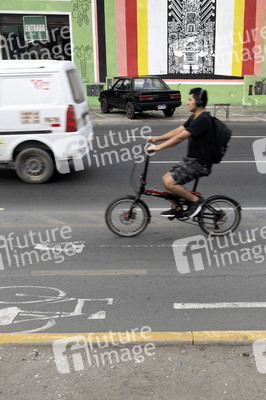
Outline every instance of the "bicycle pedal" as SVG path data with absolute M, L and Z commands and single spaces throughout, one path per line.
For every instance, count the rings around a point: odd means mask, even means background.
M 168 217 L 168 220 L 171 221 L 175 219 L 177 217 L 175 216 L 171 216 L 173 217 Z
M 181 221 L 185 221 L 191 218 L 187 217 L 189 216 L 184 216 L 179 218 L 177 218 Z
M 190 218 L 186 216 L 185 213 L 182 215 L 177 215 L 170 217 L 167 218 L 171 221 L 175 219 L 177 219 L 181 221 L 183 221 L 188 219 Z

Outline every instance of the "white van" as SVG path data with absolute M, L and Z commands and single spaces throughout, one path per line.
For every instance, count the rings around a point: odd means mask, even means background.
M 43 183 L 50 179 L 54 172 L 55 168 L 62 173 L 69 172 L 68 161 L 73 159 L 76 163 L 88 154 L 91 141 L 93 137 L 93 129 L 89 118 L 87 101 L 82 82 L 74 63 L 67 61 L 33 60 L 13 61 L 0 61 L 0 163 L 15 168 L 17 175 L 26 183 Z

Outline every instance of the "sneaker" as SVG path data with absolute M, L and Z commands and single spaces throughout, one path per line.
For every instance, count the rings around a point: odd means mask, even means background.
M 177 213 L 180 213 L 180 210 L 170 209 L 170 210 L 162 212 L 161 215 L 163 217 L 167 217 L 167 218 L 171 217 L 175 217 L 179 214 Z
M 200 197 L 198 201 L 194 202 L 190 202 L 189 205 L 189 209 L 187 213 L 187 217 L 188 216 L 191 218 L 195 216 L 201 211 L 203 204 L 205 200 L 203 197 Z

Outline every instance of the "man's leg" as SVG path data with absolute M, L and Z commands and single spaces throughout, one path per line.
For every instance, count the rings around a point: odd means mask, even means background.
M 204 202 L 204 197 L 198 197 L 193 194 L 181 185 L 188 183 L 201 176 L 207 175 L 203 172 L 203 168 L 200 163 L 193 159 L 184 158 L 184 159 L 171 169 L 171 171 L 166 173 L 163 177 L 163 182 L 166 189 L 169 193 L 175 194 L 185 199 L 190 203 L 188 211 L 186 212 L 186 216 L 193 217 L 198 214 L 201 209 Z M 175 209 L 177 212 L 177 204 L 174 202 L 172 202 L 172 207 L 173 209 L 163 213 L 161 215 L 165 217 L 169 215 L 175 214 Z
M 204 198 L 200 198 L 194 195 L 181 185 L 177 183 L 173 178 L 170 171 L 163 176 L 163 182 L 165 186 L 167 192 L 172 193 L 170 194 L 175 194 L 188 200 L 191 204 L 188 211 L 186 213 L 187 216 L 192 218 L 199 213 L 202 207 L 203 201 L 204 203 Z M 176 216 L 179 210 L 178 205 L 172 201 L 172 209 L 161 213 L 161 216 L 170 218 L 168 217 Z
M 162 180 L 167 192 L 170 193 L 175 194 L 191 202 L 196 202 L 200 199 L 198 197 L 194 195 L 189 191 L 181 185 L 176 183 L 172 176 L 170 172 L 167 172 L 162 178 Z M 171 204 L 175 204 L 174 208 L 176 208 L 176 205 L 177 204 L 173 203 Z

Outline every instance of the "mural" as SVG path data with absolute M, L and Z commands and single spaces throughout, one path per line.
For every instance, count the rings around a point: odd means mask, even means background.
M 261 74 L 266 72 L 266 37 L 265 32 L 266 0 L 95 0 L 91 0 L 91 4 L 96 3 L 97 26 L 93 30 L 95 41 L 99 48 L 95 61 L 95 75 L 100 82 L 104 82 L 106 76 L 134 75 L 143 75 L 148 74 L 159 75 L 167 79 L 240 79 L 246 75 Z
M 91 54 L 93 50 L 93 48 L 89 45 L 83 46 L 85 45 L 80 45 L 82 46 L 75 46 L 74 49 L 75 56 L 80 63 L 80 71 L 82 80 L 84 83 L 89 82 L 89 80 L 87 74 L 88 70 L 87 72 L 88 67 L 87 62 L 89 60 L 91 60 Z
M 91 0 L 76 0 L 73 6 L 72 16 L 73 18 L 73 22 L 76 21 L 73 25 L 73 36 L 79 38 L 79 43 L 75 42 L 74 49 L 75 61 L 80 71 L 81 76 L 83 83 L 87 83 L 91 80 L 89 76 L 91 67 L 93 62 L 93 57 L 92 55 L 93 51 L 92 42 L 89 43 L 88 37 L 91 20 Z
M 77 20 L 78 25 L 81 27 L 83 23 L 83 22 L 87 25 L 89 25 L 89 22 L 88 13 L 90 9 L 90 6 L 91 0 L 78 0 L 74 3 L 73 8 L 73 18 Z
M 215 15 L 216 7 L 215 0 L 168 0 L 168 74 L 214 74 L 215 44 Z

